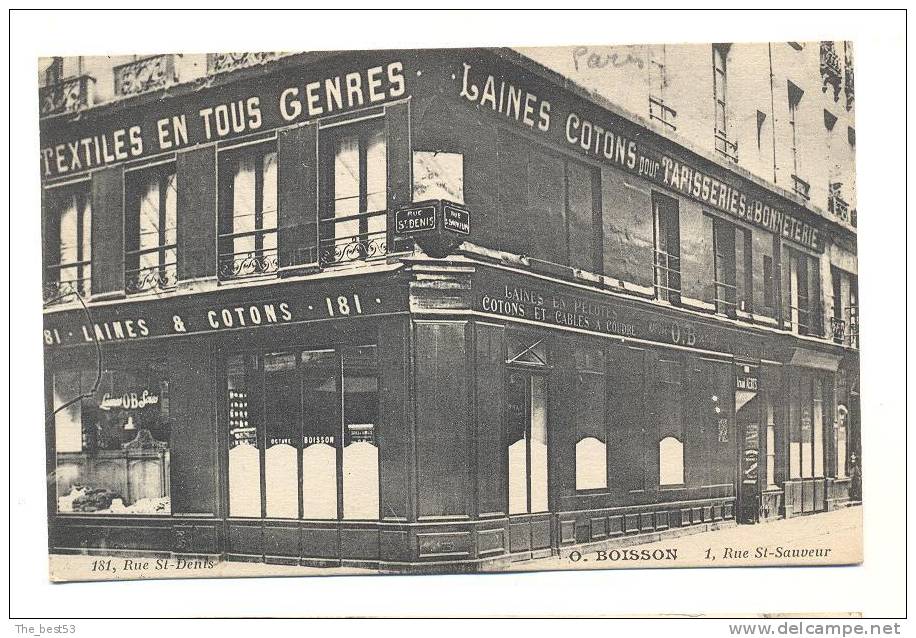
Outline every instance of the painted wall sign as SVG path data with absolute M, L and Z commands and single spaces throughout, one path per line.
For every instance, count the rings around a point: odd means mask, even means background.
M 44 317 L 43 341 L 46 347 L 133 341 L 147 338 L 221 332 L 228 330 L 257 328 L 328 319 L 347 319 L 362 316 L 407 310 L 406 289 L 375 285 L 364 279 L 360 283 L 342 282 L 329 286 L 304 287 L 300 284 L 295 290 L 276 291 L 270 299 L 226 301 L 226 295 L 202 295 L 182 304 L 180 300 L 161 300 L 88 307 L 92 320 L 88 321 L 83 310 L 46 313 Z M 266 292 L 262 289 L 257 293 L 263 296 Z
M 327 60 L 319 65 L 293 67 L 247 81 L 236 82 L 190 93 L 186 98 L 159 101 L 120 111 L 115 116 L 94 118 L 91 113 L 81 115 L 80 119 L 64 118 L 42 121 L 40 157 L 42 179 L 49 179 L 86 171 L 121 162 L 255 133 L 331 115 L 337 115 L 403 98 L 408 94 L 407 73 L 403 60 L 391 53 L 380 55 L 376 52 L 371 56 L 351 56 Z
M 495 270 L 480 271 L 474 278 L 474 298 L 475 310 L 512 319 L 526 320 L 553 326 L 572 328 L 600 334 L 635 338 L 643 340 L 739 355 L 751 358 L 760 358 L 763 344 L 744 333 L 725 328 L 715 327 L 677 317 L 666 318 L 661 311 L 639 308 L 627 301 L 531 277 Z
M 630 122 L 598 107 L 564 94 L 543 80 L 491 57 L 478 54 L 467 58 L 451 70 L 455 92 L 461 102 L 535 132 L 550 137 L 555 143 L 573 148 L 580 153 L 679 193 L 725 214 L 766 229 L 813 250 L 824 251 L 818 227 L 787 210 L 786 204 L 761 188 L 753 186 L 712 165 L 708 170 L 700 167 L 701 159 L 676 157 L 658 148 L 664 140 L 646 141 L 647 135 Z

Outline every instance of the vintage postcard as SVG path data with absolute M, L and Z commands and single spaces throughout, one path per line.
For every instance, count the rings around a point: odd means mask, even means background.
M 573 569 L 855 564 L 862 561 L 862 453 L 860 437 L 854 50 L 851 41 L 815 41 L 462 49 L 383 50 L 47 57 L 39 61 L 47 486 L 51 581 L 152 578 L 361 573 L 441 573 Z

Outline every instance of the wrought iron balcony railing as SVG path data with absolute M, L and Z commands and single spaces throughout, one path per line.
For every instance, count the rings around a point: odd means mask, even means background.
M 828 211 L 843 221 L 849 222 L 850 212 L 848 203 L 842 198 L 841 191 L 842 183 L 830 183 L 827 204 Z
M 226 53 L 213 53 L 207 55 L 207 71 L 210 75 L 266 63 L 277 59 L 286 54 L 279 52 L 228 52 Z
M 88 75 L 75 76 L 56 83 L 44 86 L 39 88 L 40 115 L 44 116 L 65 113 L 75 113 L 93 104 L 95 78 Z
M 665 104 L 663 99 L 649 95 L 649 110 L 650 120 L 658 121 L 674 132 L 676 129 L 676 125 L 674 122 L 677 116 L 677 111 Z
M 165 291 L 175 288 L 178 282 L 176 257 L 176 244 L 170 244 L 126 252 L 125 266 L 125 293 L 130 294 L 153 291 Z M 144 265 L 143 260 L 149 261 L 149 256 L 153 256 L 155 263 Z
M 834 95 L 834 101 L 838 100 L 842 82 L 842 74 L 840 60 L 836 50 L 835 45 L 832 41 L 822 41 L 820 45 L 820 67 L 823 83 L 823 91 L 827 90 L 828 86 L 832 87 Z
M 385 227 L 387 211 L 376 211 L 320 221 L 320 234 L 318 255 L 320 265 L 324 266 L 357 261 L 366 261 L 387 255 L 388 235 Z
M 218 278 L 225 280 L 273 274 L 279 270 L 279 255 L 277 245 L 277 230 L 275 226 L 231 233 L 227 233 L 219 235 Z M 269 210 L 260 212 L 261 216 L 275 216 L 276 211 Z
M 730 141 L 728 138 L 727 133 L 716 128 L 714 133 L 715 137 L 715 149 L 718 154 L 730 161 L 737 163 L 738 161 L 738 145 L 736 141 Z
M 177 287 L 177 263 L 167 263 L 160 265 L 129 269 L 125 269 L 125 292 L 129 294 L 151 291 L 166 291 Z
M 227 280 L 274 274 L 279 270 L 279 259 L 277 247 L 258 250 L 244 251 L 232 253 L 223 253 L 219 255 L 218 275 L 220 280 Z
M 797 194 L 801 196 L 806 199 L 810 199 L 810 184 L 803 179 L 794 174 L 792 175 L 793 185 L 793 191 Z
M 835 343 L 842 344 L 845 342 L 846 334 L 846 321 L 837 317 L 831 317 L 830 321 L 830 325 L 832 338 Z
M 164 88 L 174 83 L 177 79 L 175 60 L 175 54 L 160 54 L 139 59 L 113 68 L 114 82 L 114 92 L 116 96 L 124 96 L 133 95 Z
M 50 279 L 44 284 L 43 291 L 43 300 L 45 305 L 51 305 L 61 303 L 67 303 L 76 301 L 77 296 L 84 299 L 88 298 L 91 292 L 90 285 L 90 278 L 88 275 L 80 278 L 66 280 Z

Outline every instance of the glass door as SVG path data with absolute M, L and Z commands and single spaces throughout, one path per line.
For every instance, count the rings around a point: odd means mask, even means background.
M 544 376 L 526 371 L 510 371 L 507 386 L 508 428 L 507 437 L 509 501 L 509 515 L 548 512 L 548 444 L 547 385 Z

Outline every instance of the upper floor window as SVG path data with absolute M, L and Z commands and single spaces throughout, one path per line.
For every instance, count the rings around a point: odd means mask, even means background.
M 177 195 L 175 165 L 171 163 L 128 173 L 126 180 L 125 277 L 126 291 L 130 293 L 172 287 L 177 283 L 176 260 Z
M 676 200 L 657 193 L 653 193 L 653 205 L 655 244 L 654 276 L 656 293 L 658 299 L 679 305 L 681 296 L 680 240 L 678 204 Z
M 799 111 L 801 100 L 804 94 L 802 90 L 790 81 L 788 83 L 788 100 L 790 136 L 793 167 L 792 180 L 793 178 L 793 190 L 798 194 L 807 199 L 809 196 L 810 186 L 805 180 L 800 177 L 801 169 L 799 144 L 800 138 L 798 127 Z
M 713 224 L 715 285 L 716 312 L 732 316 L 736 314 L 737 304 L 735 227 L 730 224 L 714 218 Z
M 650 119 L 660 122 L 671 130 L 676 130 L 675 120 L 677 115 L 676 111 L 666 102 L 667 74 L 666 45 L 650 46 L 648 67 L 649 85 L 649 111 Z
M 789 249 L 788 261 L 789 273 L 789 290 L 788 319 L 792 331 L 800 335 L 821 334 L 822 322 L 819 300 L 819 290 L 820 284 L 816 260 L 811 264 L 811 258 L 799 251 Z
M 275 272 L 278 268 L 277 237 L 277 151 L 273 142 L 248 146 L 223 152 L 220 157 L 219 246 L 219 276 L 224 279 Z
M 734 317 L 738 311 L 751 312 L 753 284 L 752 239 L 749 231 L 714 217 L 713 226 L 716 311 Z
M 50 300 L 72 301 L 72 295 L 88 296 L 90 292 L 91 258 L 91 195 L 88 181 L 72 186 L 47 191 L 48 206 L 46 283 L 48 288 L 46 297 Z
M 727 96 L 727 58 L 730 45 L 726 44 L 716 44 L 712 46 L 713 68 L 713 86 L 715 117 L 715 150 L 722 156 L 732 161 L 737 161 L 737 143 L 729 138 L 729 130 Z
M 322 264 L 327 264 L 366 259 L 383 255 L 387 253 L 387 142 L 384 118 L 374 118 L 367 121 L 321 130 L 321 154 L 325 159 L 321 185 L 322 193 L 319 226 L 319 259 Z

